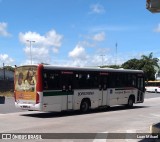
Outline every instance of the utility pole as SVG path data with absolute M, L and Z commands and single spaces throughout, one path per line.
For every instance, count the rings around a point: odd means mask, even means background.
M 3 62 L 3 67 L 4 79 L 5 81 L 5 66 Z
M 31 49 L 32 47 L 32 43 L 35 43 L 35 41 L 29 40 L 25 40 L 30 43 L 30 56 L 31 60 L 30 58 L 31 62 L 31 66 L 32 64 L 32 53 Z
M 116 41 L 116 45 L 114 46 L 116 46 L 116 50 L 115 61 L 115 65 L 117 65 L 117 49 L 118 45 Z
M 102 67 L 103 66 L 104 58 L 103 57 L 106 55 L 101 54 L 103 55 L 99 55 L 102 57 Z

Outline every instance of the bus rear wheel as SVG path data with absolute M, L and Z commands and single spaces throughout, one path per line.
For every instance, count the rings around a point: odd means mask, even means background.
M 157 89 L 155 89 L 155 93 L 157 93 Z
M 127 108 L 128 107 L 129 108 L 133 107 L 134 100 L 131 96 L 128 100 Z
M 82 113 L 85 113 L 89 111 L 89 106 L 90 108 L 89 103 L 87 100 L 83 100 L 81 103 L 80 110 Z

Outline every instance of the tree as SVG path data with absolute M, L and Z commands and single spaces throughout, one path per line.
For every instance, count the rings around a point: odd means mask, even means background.
M 10 66 L 5 66 L 5 68 L 6 70 L 14 72 L 14 68 Z
M 141 57 L 142 59 L 145 63 L 145 65 L 149 65 L 158 67 L 159 69 L 158 61 L 160 60 L 157 58 L 153 58 L 153 53 L 152 52 L 148 55 L 150 56 L 142 55 Z
M 101 66 L 101 68 L 111 68 L 118 69 L 122 67 L 118 65 L 109 65 L 107 66 L 106 64 L 105 66 Z
M 155 80 L 155 76 L 156 70 L 153 68 L 155 67 L 159 68 L 158 61 L 160 60 L 157 58 L 153 58 L 153 54 L 152 51 L 149 55 L 149 56 L 142 55 L 141 57 L 142 59 L 141 58 L 142 65 L 142 69 L 144 72 L 146 76 L 146 80 Z
M 131 69 L 140 70 L 140 61 L 139 60 L 134 58 L 135 59 L 131 59 L 126 62 L 122 64 L 122 68 L 127 69 Z
M 137 60 L 139 59 L 133 59 L 129 60 L 123 64 L 122 65 L 123 68 L 128 69 L 134 69 L 143 70 L 145 75 L 145 79 L 148 80 L 153 80 L 155 79 L 155 75 L 156 71 L 154 68 L 155 66 L 159 68 L 158 61 L 160 60 L 157 58 L 153 58 L 153 53 L 151 52 L 148 56 L 144 55 L 141 56 L 141 59 Z

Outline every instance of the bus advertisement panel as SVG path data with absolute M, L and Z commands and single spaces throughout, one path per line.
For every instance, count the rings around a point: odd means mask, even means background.
M 36 103 L 36 84 L 37 72 L 36 74 L 37 67 L 31 66 L 33 67 L 25 66 L 27 67 L 22 67 L 16 68 L 15 73 L 15 77 L 14 81 L 15 85 L 15 100 L 20 103 Z

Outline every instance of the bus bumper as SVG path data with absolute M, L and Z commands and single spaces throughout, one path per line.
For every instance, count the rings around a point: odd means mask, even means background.
M 41 111 L 40 103 L 36 104 L 22 104 L 15 102 L 15 107 L 18 108 L 22 109 L 23 110 L 30 110 Z

